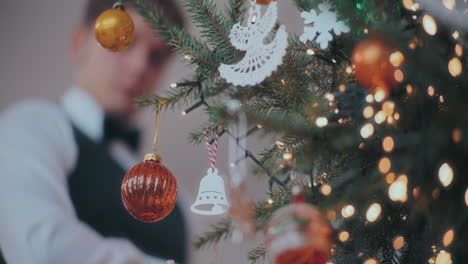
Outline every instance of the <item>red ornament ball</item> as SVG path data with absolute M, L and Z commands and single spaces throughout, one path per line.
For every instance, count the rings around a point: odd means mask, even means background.
M 131 215 L 138 220 L 144 222 L 155 222 L 161 220 L 171 213 L 175 206 L 177 198 L 178 188 L 176 180 L 172 173 L 166 167 L 162 165 L 160 156 L 153 154 L 147 154 L 142 162 L 132 167 L 126 174 L 122 183 L 121 191 L 121 195 L 124 206 Z
M 392 65 L 390 57 L 393 51 L 395 51 L 389 43 L 382 38 L 378 37 L 373 37 L 358 44 L 354 49 L 352 53 L 352 63 L 355 68 L 355 76 L 359 83 L 370 91 L 373 92 L 379 87 L 387 91 L 394 87 L 397 83 L 395 76 L 396 67 Z
M 331 251 L 333 243 L 332 238 L 332 229 L 330 225 L 318 209 L 306 203 L 293 203 L 280 209 L 273 214 L 265 230 L 265 239 L 264 243 L 269 256 L 273 259 L 274 264 L 324 264 L 331 258 Z

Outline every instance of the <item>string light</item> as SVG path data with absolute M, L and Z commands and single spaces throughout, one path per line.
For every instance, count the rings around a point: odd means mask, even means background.
M 452 262 L 451 258 L 451 254 L 445 251 L 446 250 L 441 250 L 437 256 L 435 264 L 451 264 Z
M 391 162 L 389 158 L 388 157 L 384 157 L 379 161 L 378 165 L 379 171 L 383 174 L 388 173 L 390 170 L 391 166 Z
M 268 204 L 272 204 L 275 202 L 270 198 L 267 200 Z
M 427 89 L 427 92 L 429 96 L 434 96 L 435 94 L 435 88 L 433 86 L 429 86 Z
M 461 141 L 462 137 L 462 133 L 461 129 L 457 128 L 455 128 L 452 133 L 452 139 L 455 143 L 459 143 Z
M 456 4 L 455 1 L 456 0 L 442 0 L 442 1 L 444 5 L 447 9 L 452 10 L 454 9 Z
M 386 119 L 387 118 L 386 114 L 382 111 L 379 111 L 375 116 L 374 118 L 376 123 L 378 124 L 382 124 Z
M 415 3 L 411 0 L 403 0 L 403 6 L 407 9 L 413 11 L 417 11 L 419 8 L 419 4 L 417 3 Z
M 440 103 L 444 103 L 445 100 L 443 96 L 441 94 L 439 97 L 439 101 Z
M 366 215 L 366 217 L 369 222 L 373 222 L 377 220 L 379 217 L 381 213 L 382 209 L 380 204 L 378 203 L 373 203 L 368 209 Z
M 232 168 L 234 168 L 236 166 L 235 163 L 232 162 L 228 165 Z
M 413 89 L 412 85 L 408 84 L 406 87 L 407 94 L 410 95 L 413 93 Z
M 261 129 L 262 127 L 263 129 L 263 125 L 259 124 L 257 124 L 257 128 Z
M 454 34 L 453 32 L 452 36 L 454 39 L 458 39 L 459 37 L 459 32 L 458 31 L 454 31 Z
M 432 16 L 426 14 L 426 15 L 423 16 L 423 21 L 422 19 L 424 29 L 428 34 L 433 36 L 434 35 L 437 33 L 437 26 L 436 22 Z
M 393 241 L 393 247 L 395 250 L 399 250 L 404 246 L 405 242 L 405 240 L 403 236 L 397 236 Z
M 346 86 L 344 84 L 340 84 L 339 87 L 339 91 L 341 92 L 345 92 L 346 90 Z
M 374 114 L 374 110 L 372 106 L 366 106 L 363 111 L 363 116 L 367 119 L 372 118 L 372 117 Z
M 345 73 L 351 74 L 352 72 L 352 68 L 349 66 L 347 66 L 345 71 L 347 72 Z
M 399 67 L 404 61 L 404 55 L 399 51 L 398 51 L 391 53 L 391 54 L 389 58 L 390 63 L 395 67 Z
M 444 163 L 439 169 L 438 174 L 439 179 L 441 183 L 444 187 L 448 187 L 451 183 L 453 181 L 453 177 L 454 175 L 453 170 L 448 163 Z
M 415 187 L 413 190 L 413 194 L 414 198 L 417 198 L 419 195 L 420 191 L 420 187 Z
M 392 184 L 395 180 L 395 173 L 388 173 L 385 178 L 387 183 L 390 184 Z
M 368 123 L 361 128 L 360 133 L 363 138 L 368 138 L 372 136 L 374 132 L 374 128 L 372 124 Z
M 193 58 L 192 55 L 185 55 L 184 57 L 186 61 L 191 62 Z
M 444 234 L 443 239 L 443 243 L 444 247 L 447 247 L 453 242 L 454 238 L 454 230 L 452 229 L 450 229 Z
M 393 150 L 394 146 L 394 141 L 392 137 L 390 136 L 388 136 L 384 138 L 382 142 L 382 146 L 384 150 L 384 151 L 389 152 L 391 152 Z
M 364 34 L 368 34 L 369 32 L 367 28 L 364 28 L 363 32 Z
M 374 101 L 374 96 L 370 94 L 366 96 L 366 102 L 371 103 Z
M 325 117 L 320 117 L 316 119 L 316 122 L 315 122 L 318 127 L 324 127 L 328 125 L 328 119 Z
M 329 93 L 327 93 L 326 92 L 325 97 L 328 101 L 334 101 L 335 98 L 333 94 Z
M 332 190 L 331 186 L 327 184 L 323 184 L 320 189 L 321 193 L 325 196 L 331 195 L 330 194 Z
M 275 144 L 276 145 L 278 149 L 283 149 L 285 145 L 286 144 L 281 141 L 276 141 Z
M 345 231 L 343 231 L 339 233 L 339 239 L 341 242 L 345 242 L 349 240 L 350 235 L 349 232 Z
M 407 187 L 408 179 L 406 175 L 400 175 L 396 180 L 396 181 L 391 184 L 388 191 L 389 196 L 392 201 L 399 202 L 406 202 L 407 198 Z
M 375 96 L 375 100 L 378 102 L 382 102 L 385 98 L 386 97 L 386 93 L 385 90 L 379 87 L 376 90 Z
M 184 111 L 182 111 L 181 114 L 182 116 L 186 116 L 188 114 Z
M 306 52 L 308 55 L 312 55 L 311 56 L 315 54 L 315 51 L 314 50 L 309 48 L 309 50 L 308 48 Z
M 462 71 L 462 65 L 460 59 L 456 57 L 455 57 L 451 59 L 448 64 L 448 68 L 450 73 L 453 77 L 456 77 L 460 75 Z
M 347 205 L 343 207 L 341 213 L 344 218 L 348 218 L 353 216 L 355 212 L 355 208 L 351 205 Z
M 400 118 L 400 114 L 399 113 L 395 113 L 394 115 L 394 119 L 397 120 L 401 119 Z
M 465 203 L 468 208 L 468 187 L 465 192 Z
M 292 153 L 288 152 L 287 152 L 283 154 L 283 159 L 286 160 L 291 160 L 293 156 Z
M 404 78 L 404 76 L 403 72 L 399 69 L 397 69 L 396 71 L 395 69 L 394 76 L 395 80 L 398 82 L 402 82 Z
M 455 52 L 457 56 L 461 57 L 463 54 L 463 50 L 460 44 L 456 44 L 455 47 Z
M 394 121 L 392 116 L 390 116 L 390 118 L 389 116 L 387 120 L 388 124 L 392 124 L 393 122 Z
M 386 101 L 382 106 L 382 110 L 384 111 L 386 115 L 391 116 L 393 114 L 395 107 L 395 103 L 392 101 Z

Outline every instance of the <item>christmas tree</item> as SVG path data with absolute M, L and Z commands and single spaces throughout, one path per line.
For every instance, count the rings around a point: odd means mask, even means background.
M 259 173 L 270 180 L 265 189 L 270 199 L 256 202 L 252 211 L 246 210 L 251 207 L 242 201 L 242 184 L 230 191 L 233 209 L 222 222 L 198 238 L 194 245 L 199 248 L 243 232 L 245 240 L 249 232 L 265 233 L 265 242 L 248 255 L 253 264 L 268 259 L 275 263 L 466 263 L 468 256 L 468 165 L 468 141 L 464 135 L 468 128 L 468 84 L 466 48 L 468 25 L 466 17 L 467 3 L 461 0 L 425 1 L 331 0 L 295 0 L 295 4 L 304 21 L 304 35 L 286 34 L 275 0 L 256 1 L 230 0 L 226 10 L 221 10 L 211 0 L 184 0 L 193 21 L 202 33 L 200 39 L 167 22 L 157 9 L 143 0 L 135 0 L 130 2 L 158 34 L 163 36 L 194 72 L 192 77 L 175 83 L 168 94 L 136 99 L 139 106 L 157 106 L 169 111 L 174 105 L 187 105 L 186 115 L 196 108 L 203 108 L 210 120 L 190 136 L 195 145 L 208 137 L 224 136 L 234 138 L 245 159 L 251 160 L 258 167 L 247 172 L 247 178 Z M 281 137 L 261 153 L 252 153 L 238 142 L 261 129 L 262 133 Z M 245 116 L 248 126 L 244 134 L 235 133 L 235 128 L 241 127 Z

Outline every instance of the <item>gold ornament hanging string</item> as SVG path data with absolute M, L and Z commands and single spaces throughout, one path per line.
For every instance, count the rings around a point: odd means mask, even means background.
M 153 141 L 153 153 L 156 154 L 157 145 L 158 139 L 159 121 L 160 119 L 161 105 L 165 103 L 163 99 L 159 99 L 158 104 L 156 108 L 155 128 L 155 133 Z

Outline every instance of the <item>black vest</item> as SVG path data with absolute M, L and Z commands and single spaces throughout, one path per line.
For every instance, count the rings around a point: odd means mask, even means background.
M 186 263 L 186 229 L 180 207 L 177 204 L 173 211 L 164 219 L 155 223 L 145 223 L 137 221 L 125 209 L 121 200 L 121 184 L 126 171 L 112 158 L 107 143 L 95 143 L 75 127 L 74 130 L 75 138 L 79 153 L 76 165 L 69 178 L 69 192 L 78 217 L 82 221 L 90 226 L 104 237 L 119 237 L 129 239 L 145 253 L 164 259 L 173 259 L 178 263 Z

